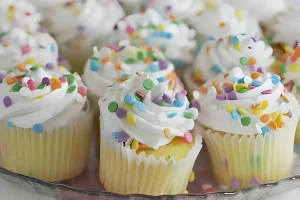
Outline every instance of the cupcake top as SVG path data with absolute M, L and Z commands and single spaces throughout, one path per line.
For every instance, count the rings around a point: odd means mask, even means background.
M 216 40 L 210 40 L 205 43 L 201 49 L 193 65 L 194 77 L 196 81 L 206 81 L 220 73 L 225 73 L 229 71 L 234 67 L 241 66 L 244 71 L 251 73 L 260 68 L 261 71 L 268 71 L 269 68 L 274 61 L 274 57 L 272 56 L 273 50 L 270 46 L 265 44 L 263 41 L 245 34 L 239 34 Z
M 225 75 L 221 74 L 205 83 L 199 90 L 201 92 L 194 92 L 194 105 L 199 108 L 200 107 L 199 117 L 198 119 L 201 124 L 216 131 L 227 132 L 237 134 L 255 134 L 260 133 L 264 135 L 283 127 L 292 120 L 298 120 L 299 114 L 299 106 L 298 102 L 293 95 L 285 90 L 284 86 L 280 81 L 280 77 L 277 75 L 272 75 L 268 73 L 254 72 L 249 76 L 245 75 L 242 70 L 243 69 L 237 67 L 232 69 L 230 72 Z
M 145 7 L 146 0 L 118 0 L 120 4 L 121 4 L 124 9 L 126 13 L 126 14 L 130 14 L 142 11 Z
M 206 11 L 198 14 L 200 15 L 193 18 L 192 25 L 196 30 L 201 44 L 202 44 L 209 39 L 213 38 L 217 38 L 226 37 L 230 35 L 242 34 L 246 33 L 252 36 L 261 36 L 262 34 L 258 22 L 254 17 L 250 15 L 245 11 L 231 6 L 227 4 L 222 4 L 216 8 L 204 10 Z
M 264 1 L 258 0 L 249 0 L 245 1 L 237 0 L 225 0 L 225 2 L 232 5 L 233 6 L 244 9 L 248 11 L 259 20 L 259 22 L 265 24 L 273 20 L 275 16 L 279 13 L 284 11 L 287 9 L 287 5 L 286 0 L 262 0 Z
M 176 79 L 176 75 L 175 76 L 174 70 L 174 66 L 171 62 L 167 61 L 162 53 L 157 49 L 150 47 L 137 47 L 129 44 L 129 41 L 120 41 L 119 43 L 110 47 L 104 47 L 99 50 L 96 48 L 94 48 L 94 54 L 87 62 L 84 72 L 83 79 L 92 93 L 98 97 L 102 97 L 106 88 L 109 86 L 113 85 L 115 81 L 122 80 L 126 79 L 129 75 L 134 74 L 137 72 L 144 72 L 151 73 L 154 78 L 161 82 L 171 78 Z M 182 87 L 178 85 L 180 83 L 176 80 L 174 87 L 176 89 L 182 89 Z
M 33 33 L 37 31 L 39 27 L 39 23 L 41 19 L 41 15 L 37 12 L 35 6 L 28 1 L 26 0 L 1 0 L 0 3 L 0 36 L 6 33 L 15 27 L 20 28 L 27 32 Z
M 37 133 L 41 133 L 46 129 L 63 126 L 79 114 L 82 109 L 86 110 L 87 109 L 85 105 L 87 98 L 87 89 L 82 83 L 79 76 L 76 74 L 72 74 L 64 68 L 60 66 L 49 65 L 43 66 L 36 65 L 28 60 L 27 62 L 20 64 L 16 67 L 8 70 L 0 71 L 0 98 L 2 103 L 0 103 L 0 120 L 4 120 L 8 122 L 8 127 L 12 127 L 15 126 L 23 128 L 31 128 Z
M 90 0 L 86 1 L 82 0 L 75 0 L 73 1 L 69 1 L 65 3 L 60 3 L 48 10 L 46 15 L 49 22 L 49 26 L 48 28 L 50 33 L 54 34 L 56 39 L 59 44 L 68 44 L 72 40 L 81 40 L 84 36 L 84 41 L 82 45 L 86 45 L 89 48 L 100 38 L 106 37 L 109 33 L 110 34 L 117 21 L 124 15 L 123 11 L 119 4 L 114 0 Z M 84 48 L 85 46 L 79 46 Z
M 33 60 L 37 63 L 42 65 L 48 63 L 56 64 L 58 59 L 58 49 L 56 41 L 47 33 L 37 32 L 33 34 L 29 34 L 18 28 L 14 28 L 0 39 L 0 70 L 4 70 L 9 69 L 29 59 Z
M 122 142 L 131 141 L 134 140 L 134 145 L 145 145 L 151 148 L 156 149 L 171 142 L 176 137 L 184 137 L 186 142 L 192 142 L 192 134 L 188 131 L 193 129 L 194 125 L 194 121 L 198 115 L 196 108 L 189 108 L 189 102 L 186 96 L 186 92 L 176 92 L 173 87 L 172 81 L 165 81 L 160 83 L 153 77 L 143 73 L 141 74 L 136 74 L 124 82 L 114 84 L 105 94 L 104 96 L 99 102 L 102 117 L 103 116 L 110 119 L 113 124 L 107 124 L 107 128 L 111 131 L 112 137 L 115 137 L 117 141 Z
M 111 40 L 113 42 L 120 40 L 130 40 L 132 44 L 139 46 L 144 43 L 157 47 L 161 48 L 165 55 L 169 60 L 186 63 L 192 62 L 194 54 L 194 50 L 196 46 L 195 35 L 195 31 L 191 29 L 185 24 L 179 21 L 173 16 L 170 17 L 170 19 L 163 19 L 154 9 L 149 9 L 142 13 L 137 13 L 126 17 L 118 22 L 112 35 Z

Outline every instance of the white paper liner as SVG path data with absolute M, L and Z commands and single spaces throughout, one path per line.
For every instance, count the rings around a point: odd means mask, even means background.
M 3 167 L 11 171 L 22 174 L 35 177 L 47 181 L 59 181 L 75 177 L 83 172 L 87 165 L 90 143 L 91 140 L 92 112 L 86 112 L 75 119 L 66 126 L 58 128 L 46 130 L 41 134 L 37 134 L 31 129 L 27 129 L 19 128 L 15 126 L 11 128 L 7 127 L 7 122 L 3 121 L 0 122 L 0 147 Z
M 115 143 L 111 133 L 105 132 L 103 124 L 101 127 L 100 164 L 100 179 L 106 190 L 120 194 L 140 194 L 157 195 L 178 194 L 182 193 L 186 190 L 190 174 L 192 170 L 195 161 L 202 147 L 202 138 L 199 133 L 195 138 L 195 144 L 188 154 L 187 157 L 177 162 L 173 159 L 167 161 L 162 156 L 158 161 L 153 155 L 146 157 L 144 152 L 137 155 L 135 150 L 131 150 L 130 147 L 125 147 L 119 143 Z M 103 123 L 103 119 L 100 117 L 100 123 Z
M 260 184 L 274 182 L 289 177 L 291 172 L 293 160 L 293 151 L 296 122 L 291 122 L 288 127 L 274 131 L 272 134 L 266 134 L 264 137 L 262 134 L 250 135 L 242 135 L 227 133 L 212 132 L 210 129 L 206 130 L 198 124 L 195 127 L 196 133 L 201 133 L 208 149 L 214 174 L 219 184 L 235 188 L 242 188 L 252 186 L 259 183 L 253 182 L 254 178 L 258 180 Z M 238 184 L 234 183 L 234 179 L 238 180 Z
M 296 144 L 300 144 L 300 120 L 297 125 L 296 133 L 295 138 L 295 142 Z

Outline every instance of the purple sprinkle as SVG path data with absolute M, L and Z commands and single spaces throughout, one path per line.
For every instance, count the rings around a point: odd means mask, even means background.
M 293 46 L 294 49 L 296 49 L 296 47 L 297 47 L 299 42 L 297 41 L 299 40 L 296 40 Z
M 54 69 L 54 64 L 50 63 L 48 63 L 44 66 L 48 69 Z
M 252 186 L 257 185 L 261 184 L 260 183 L 260 180 L 259 179 L 255 177 L 256 178 L 252 178 L 251 180 L 251 184 Z
M 289 110 L 288 115 L 291 119 L 292 118 L 292 114 L 291 110 Z
M 263 69 L 260 67 L 258 67 L 257 72 L 262 73 L 264 73 Z
M 10 97 L 9 96 L 5 96 L 3 100 L 3 103 L 6 108 L 10 107 L 12 103 L 12 101 Z
M 172 103 L 172 99 L 168 96 L 169 95 L 163 94 L 163 97 L 162 95 L 163 100 L 167 102 L 168 103 Z
M 233 90 L 229 92 L 228 95 L 228 99 L 231 100 L 237 100 L 237 95 L 235 91 Z
M 255 37 L 251 37 L 254 42 L 257 42 L 257 39 Z
M 124 131 L 120 131 L 118 134 L 118 141 L 120 142 L 124 142 L 128 140 L 129 139 L 129 135 L 127 135 Z
M 233 188 L 237 189 L 238 188 L 240 187 L 240 182 L 236 179 L 232 179 L 231 183 Z
M 48 86 L 49 84 L 50 86 L 50 79 L 48 77 L 44 77 L 42 80 L 42 84 L 43 83 Z
M 0 73 L 0 83 L 2 83 L 4 78 L 6 77 L 6 75 L 2 73 Z
M 80 25 L 77 27 L 78 31 L 84 31 L 85 30 L 85 26 L 81 25 Z
M 251 73 L 255 72 L 255 66 L 253 65 L 249 65 L 248 67 L 249 69 L 250 74 Z
M 152 99 L 152 102 L 156 104 L 160 101 L 162 100 L 162 95 L 160 95 L 162 94 L 158 95 Z
M 159 63 L 159 67 L 162 71 L 163 70 L 167 69 L 168 65 L 168 63 L 164 61 L 160 60 Z
M 224 88 L 224 91 L 227 93 L 231 92 L 233 90 L 233 86 L 228 86 Z
M 217 100 L 226 100 L 226 95 L 222 94 L 218 94 L 216 97 Z
M 199 112 L 200 110 L 200 105 L 198 101 L 194 99 L 192 100 L 191 101 L 191 107 L 196 108 Z
M 185 95 L 181 92 L 177 92 L 175 96 L 176 99 L 185 99 Z
M 123 118 L 127 116 L 127 110 L 121 107 L 119 107 L 116 112 L 117 117 L 119 118 Z
M 82 111 L 87 111 L 88 107 L 88 101 L 86 101 L 83 108 L 82 107 Z

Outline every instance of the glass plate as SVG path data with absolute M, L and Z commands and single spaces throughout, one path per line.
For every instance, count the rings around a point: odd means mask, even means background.
M 234 191 L 218 185 L 217 184 L 212 175 L 208 157 L 207 150 L 203 148 L 196 162 L 194 169 L 196 176 L 195 181 L 189 184 L 188 188 L 189 194 L 160 196 L 158 197 L 143 195 L 122 195 L 106 192 L 99 181 L 98 166 L 98 162 L 99 162 L 95 153 L 91 152 L 91 158 L 89 162 L 87 170 L 80 176 L 69 180 L 56 183 L 52 183 L 46 182 L 30 177 L 14 173 L 0 167 L 0 180 L 18 187 L 18 191 L 22 190 L 58 200 L 80 200 L 125 199 L 141 200 L 146 199 L 211 199 L 235 200 L 240 199 L 246 200 L 251 199 L 264 199 L 268 197 L 300 187 L 300 167 L 300 146 L 295 144 L 295 149 L 294 164 L 292 172 L 292 177 L 275 183 L 264 184 L 249 188 Z

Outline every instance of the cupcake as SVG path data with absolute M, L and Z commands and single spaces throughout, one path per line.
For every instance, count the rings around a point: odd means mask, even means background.
M 99 43 L 107 37 L 112 31 L 116 23 L 124 14 L 120 5 L 114 0 L 89 0 L 87 1 L 77 0 L 50 7 L 45 15 L 49 23 L 47 28 L 51 34 L 53 34 L 63 55 L 69 60 L 74 71 L 82 73 L 85 62 L 92 53 L 91 51 L 93 46 Z
M 245 11 L 231 6 L 227 4 L 222 4 L 214 8 L 205 10 L 205 11 L 194 17 L 191 23 L 194 28 L 196 29 L 197 33 L 197 38 L 201 45 L 209 39 L 216 39 L 229 36 L 229 35 L 244 34 L 248 34 L 254 37 L 258 37 L 263 36 L 258 22 L 254 17 L 250 15 Z
M 86 167 L 88 159 L 91 134 L 90 133 L 92 122 L 92 112 L 89 107 L 87 100 L 87 89 L 82 83 L 80 77 L 76 74 L 72 74 L 62 67 L 54 65 L 37 65 L 29 61 L 18 65 L 13 68 L 3 70 L 1 66 L 0 81 L 0 97 L 1 101 L 0 108 L 0 147 L 1 151 L 2 167 L 14 172 L 48 181 L 59 181 L 75 177 L 81 173 Z
M 284 12 L 288 8 L 286 0 L 263 0 L 265 1 L 257 0 L 249 0 L 245 1 L 235 0 L 225 0 L 225 2 L 235 7 L 241 8 L 248 11 L 250 13 L 257 18 L 260 23 L 264 25 L 266 25 L 271 22 L 272 22 L 275 17 L 281 12 Z
M 220 74 L 216 77 L 208 81 L 200 88 L 200 92 L 194 92 L 194 105 L 200 110 L 198 118 L 199 126 L 196 126 L 196 131 L 201 133 L 208 149 L 214 173 L 219 184 L 228 186 L 234 188 L 242 188 L 265 183 L 274 182 L 289 177 L 291 171 L 293 160 L 293 147 L 295 132 L 299 116 L 299 103 L 292 94 L 286 91 L 278 75 L 274 75 L 257 71 L 253 72 L 250 76 L 245 75 L 240 67 L 232 69 L 228 74 Z
M 138 13 L 130 15 L 123 19 L 118 22 L 112 34 L 111 38 L 111 42 L 114 43 L 120 40 L 130 40 L 133 45 L 139 46 L 147 44 L 161 49 L 165 55 L 167 59 L 172 61 L 177 68 L 183 69 L 183 67 L 192 63 L 194 56 L 196 44 L 195 38 L 195 31 L 191 29 L 185 24 L 176 19 L 173 15 L 168 19 L 163 19 L 154 9 L 149 9 L 142 13 Z
M 202 139 L 200 135 L 196 135 L 191 131 L 194 126 L 194 121 L 197 117 L 197 110 L 194 108 L 189 108 L 189 102 L 184 93 L 174 91 L 173 85 L 167 81 L 159 83 L 156 78 L 152 77 L 147 74 L 142 73 L 138 75 L 136 74 L 123 82 L 118 82 L 108 89 L 104 96 L 99 102 L 101 113 L 100 119 L 101 127 L 100 164 L 100 179 L 102 183 L 107 191 L 122 194 L 134 194 L 163 195 L 183 193 L 186 189 L 191 172 L 196 158 L 202 146 Z
M 22 29 L 27 32 L 32 33 L 36 32 L 37 31 L 39 27 L 39 23 L 41 19 L 41 14 L 37 13 L 36 8 L 30 1 L 24 0 L 1 0 L 0 5 L 0 37 L 4 34 L 5 34 L 13 28 L 16 27 Z
M 206 81 L 216 76 L 221 73 L 225 73 L 229 71 L 234 67 L 240 66 L 244 71 L 250 74 L 257 68 L 260 72 L 269 71 L 271 66 L 275 59 L 272 55 L 273 51 L 271 47 L 263 42 L 263 41 L 245 34 L 239 34 L 237 35 L 233 35 L 226 38 L 221 38 L 217 40 L 210 40 L 205 43 L 202 48 L 195 60 L 193 67 L 187 68 L 184 74 L 184 82 L 190 94 Z
M 174 70 L 174 66 L 171 62 L 167 61 L 162 53 L 156 49 L 151 47 L 137 47 L 129 44 L 129 41 L 121 41 L 116 45 L 112 45 L 110 48 L 104 47 L 99 50 L 95 47 L 93 56 L 88 60 L 84 70 L 83 79 L 89 90 L 89 96 L 91 100 L 93 109 L 98 111 L 95 116 L 96 138 L 96 142 L 99 142 L 99 110 L 98 101 L 103 96 L 106 89 L 117 81 L 124 80 L 132 74 L 139 72 L 146 72 L 152 74 L 154 78 L 161 82 L 168 80 L 172 81 L 174 90 L 179 91 L 183 91 L 183 85 L 180 80 L 176 75 Z
M 145 7 L 145 2 L 147 1 L 143 0 L 118 0 L 121 5 L 128 16 L 128 14 L 131 14 L 141 12 Z

